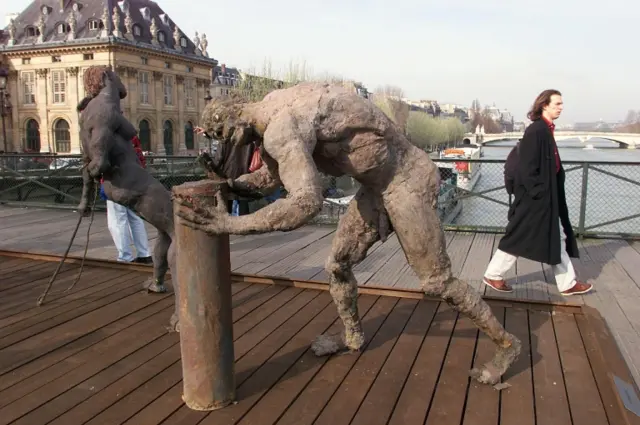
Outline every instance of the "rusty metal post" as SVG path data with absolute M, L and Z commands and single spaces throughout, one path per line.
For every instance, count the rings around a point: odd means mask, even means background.
M 229 235 L 211 236 L 203 232 L 178 224 L 178 218 L 175 214 L 178 205 L 174 205 L 177 282 L 179 290 L 179 310 L 180 340 L 183 376 L 183 400 L 188 407 L 194 410 L 214 410 L 222 408 L 233 402 L 235 398 L 235 382 L 232 314 L 231 275 Z M 173 194 L 199 199 L 204 205 L 214 205 L 216 201 L 215 195 L 218 190 L 226 194 L 226 182 L 203 180 L 172 187 Z

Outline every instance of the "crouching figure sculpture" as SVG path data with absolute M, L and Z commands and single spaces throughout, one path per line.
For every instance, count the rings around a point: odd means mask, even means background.
M 255 172 L 228 182 L 231 189 L 244 196 L 257 192 L 264 195 L 283 184 L 289 195 L 249 215 L 230 217 L 221 198 L 218 207 L 207 207 L 179 199 L 178 217 L 181 224 L 213 234 L 227 233 L 234 234 L 292 230 L 303 225 L 321 210 L 323 199 L 319 171 L 335 176 L 349 175 L 362 184 L 339 225 L 326 266 L 330 279 L 330 292 L 344 326 L 344 334 L 338 336 L 322 335 L 311 345 L 317 356 L 344 350 L 361 350 L 366 342 L 357 308 L 357 283 L 351 268 L 364 259 L 369 248 L 378 240 L 385 240 L 391 232 L 395 231 L 409 263 L 420 279 L 426 294 L 439 297 L 457 311 L 469 317 L 498 346 L 494 358 L 482 367 L 471 370 L 470 375 L 482 383 L 495 384 L 517 358 L 521 349 L 520 341 L 504 329 L 480 295 L 465 282 L 453 276 L 444 236 L 436 210 L 439 181 L 438 169 L 425 152 L 409 143 L 398 127 L 370 102 L 342 86 L 319 83 L 303 83 L 293 87 L 272 92 L 258 103 L 245 103 L 234 98 L 210 102 L 203 113 L 203 126 L 209 134 L 226 143 L 248 143 L 261 139 L 264 166 Z
M 105 66 L 92 66 L 84 72 L 84 84 L 87 97 L 77 106 L 80 113 L 80 137 L 83 148 L 84 161 L 87 165 L 83 169 L 83 189 L 78 211 L 85 215 L 89 207 L 89 196 L 95 188 L 96 180 L 102 176 L 104 191 L 108 199 L 132 209 L 157 229 L 158 234 L 153 251 L 153 263 L 154 271 L 153 280 L 144 285 L 149 292 L 162 293 L 167 292 L 163 282 L 168 268 L 174 269 L 175 256 L 172 249 L 173 229 L 173 206 L 170 192 L 144 168 L 139 163 L 131 141 L 137 130 L 123 115 L 120 108 L 120 100 L 126 98 L 127 92 L 118 75 Z M 177 330 L 178 318 L 177 309 L 170 321 L 170 330 Z M 177 304 L 178 296 L 177 285 L 173 284 Z

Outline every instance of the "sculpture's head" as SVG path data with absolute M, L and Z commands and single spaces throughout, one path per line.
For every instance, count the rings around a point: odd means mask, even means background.
M 127 92 L 126 88 L 116 73 L 106 66 L 91 66 L 85 70 L 83 79 L 85 91 L 88 96 L 94 97 L 104 90 L 117 96 L 121 99 L 123 99 L 127 96 Z
M 202 126 L 208 134 L 224 143 L 230 142 L 237 145 L 246 145 L 253 141 L 253 129 L 252 125 L 243 115 L 243 110 L 246 102 L 235 94 L 225 98 L 213 98 L 205 108 L 202 115 Z

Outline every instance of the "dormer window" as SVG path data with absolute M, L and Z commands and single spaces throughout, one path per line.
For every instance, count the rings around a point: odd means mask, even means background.
M 169 24 L 169 19 L 167 14 L 161 14 L 160 17 L 161 21 L 166 25 L 168 26 Z
M 151 19 L 151 15 L 150 10 L 148 7 L 143 7 L 145 8 L 141 8 L 140 11 L 142 15 L 145 20 L 149 20 Z
M 181 47 L 186 48 L 187 46 L 187 41 L 185 37 L 181 37 L 180 39 L 180 43 Z
M 134 25 L 133 26 L 133 32 L 134 36 L 141 36 L 142 34 L 142 30 L 140 25 L 136 24 Z
M 157 34 L 158 41 L 164 43 L 166 39 L 165 36 L 164 32 L 160 31 Z
M 28 37 L 35 37 L 36 35 L 36 28 L 30 26 L 25 29 L 26 35 Z
M 59 34 L 63 34 L 67 32 L 67 29 L 65 24 L 61 23 L 59 24 L 58 24 L 56 28 L 56 32 Z
M 89 30 L 98 30 L 100 26 L 98 21 L 94 20 L 90 20 L 88 23 L 88 26 Z

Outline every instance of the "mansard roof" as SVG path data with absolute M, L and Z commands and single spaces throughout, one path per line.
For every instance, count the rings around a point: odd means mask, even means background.
M 157 49 L 188 56 L 198 56 L 200 60 L 217 62 L 201 51 L 203 46 L 195 44 L 163 10 L 155 1 L 147 0 L 34 0 L 6 27 L 0 33 L 0 50 L 7 51 L 56 47 L 110 42 L 118 44 L 131 44 L 142 48 Z M 178 42 L 173 38 L 177 26 L 179 34 Z M 40 28 L 44 28 L 44 35 L 40 37 Z M 75 26 L 75 33 L 71 37 L 72 26 Z M 107 15 L 108 4 L 111 4 L 111 9 Z M 164 40 L 159 39 L 159 33 L 163 34 Z M 105 27 L 116 31 L 105 31 Z M 157 42 L 151 42 L 154 35 Z M 118 28 L 113 28 L 116 21 Z M 12 32 L 14 36 L 10 42 Z

